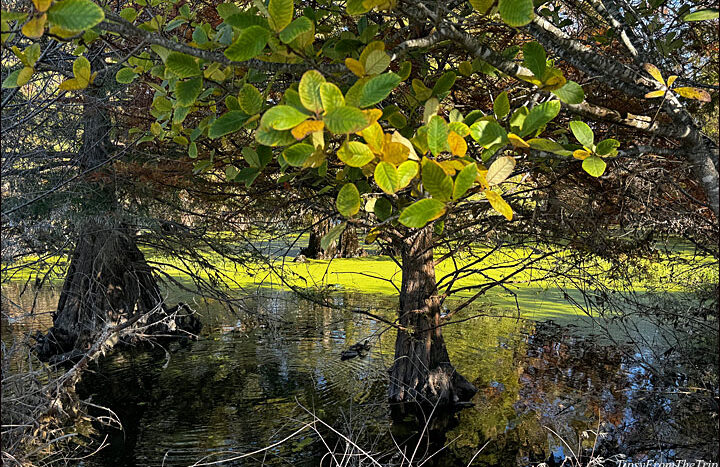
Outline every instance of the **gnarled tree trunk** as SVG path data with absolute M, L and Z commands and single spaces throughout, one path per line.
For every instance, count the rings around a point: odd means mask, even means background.
M 443 406 L 469 401 L 476 392 L 476 388 L 461 375 L 457 373 L 450 361 L 442 334 L 440 301 L 436 294 L 436 284 L 433 253 L 432 226 L 428 226 L 406 239 L 399 245 L 402 255 L 402 280 L 399 310 L 400 316 L 399 323 L 405 330 L 398 330 L 395 349 L 395 361 L 390 370 L 390 400 L 396 402 L 417 402 L 421 404 L 437 404 Z
M 39 337 L 36 349 L 41 360 L 64 359 L 81 355 L 91 347 L 95 339 L 109 327 L 153 311 L 158 313 L 143 319 L 141 324 L 150 326 L 144 332 L 170 333 L 177 330 L 198 333 L 200 328 L 199 320 L 182 304 L 171 309 L 165 308 L 159 288 L 151 269 L 136 243 L 135 230 L 117 221 L 118 202 L 113 185 L 87 180 L 90 196 L 83 202 L 88 220 L 81 224 L 57 308 L 53 316 L 53 326 L 46 336 Z M 111 121 L 100 89 L 90 89 L 84 93 L 83 139 L 78 155 L 78 167 L 80 171 L 91 174 L 111 160 L 113 148 L 110 138 Z

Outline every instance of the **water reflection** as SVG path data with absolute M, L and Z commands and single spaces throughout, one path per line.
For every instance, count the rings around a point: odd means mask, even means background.
M 81 395 L 118 413 L 125 431 L 110 430 L 111 445 L 87 463 L 94 466 L 187 466 L 206 456 L 213 460 L 263 447 L 290 433 L 312 418 L 300 404 L 377 455 L 385 465 L 401 464 L 393 439 L 411 454 L 418 442 L 415 436 L 422 428 L 414 417 L 392 420 L 386 399 L 387 373 L 394 351 L 394 332 L 382 323 L 356 314 L 316 306 L 285 292 L 262 290 L 248 300 L 247 307 L 263 312 L 253 316 L 238 316 L 212 304 L 202 311 L 206 327 L 202 339 L 185 345 L 169 344 L 169 361 L 165 349 L 126 349 L 114 352 L 92 367 L 78 388 Z M 531 465 L 588 451 L 596 444 L 596 431 L 609 433 L 596 447 L 597 452 L 634 454 L 649 449 L 643 423 L 661 410 L 670 411 L 682 430 L 700 430 L 704 436 L 713 437 L 712 407 L 691 401 L 679 406 L 647 395 L 648 385 L 657 384 L 628 358 L 620 347 L 603 344 L 570 314 L 565 320 L 537 322 L 504 318 L 479 318 L 445 329 L 450 355 L 457 369 L 479 388 L 472 407 L 460 412 L 421 442 L 418 457 L 450 444 L 426 464 L 440 466 L 465 465 L 485 445 L 473 464 L 486 466 Z M 328 448 L 309 430 L 296 438 L 241 465 L 316 465 Z M 391 318 L 395 308 L 395 298 L 339 292 L 333 299 L 345 308 L 360 307 Z M 340 355 L 349 345 L 370 337 L 373 346 L 367 357 L 341 361 Z M 708 446 L 695 446 L 696 455 L 708 457 Z M 337 438 L 325 430 L 325 441 L 332 447 Z M 661 436 L 678 437 L 666 427 Z M 23 320 L 8 324 L 18 328 Z M 51 309 L 52 298 L 43 298 Z

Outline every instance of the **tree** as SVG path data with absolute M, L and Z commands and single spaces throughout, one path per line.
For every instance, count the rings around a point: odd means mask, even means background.
M 718 100 L 699 87 L 715 89 L 708 66 L 717 63 L 717 51 L 701 44 L 715 33 L 717 12 L 703 6 L 626 5 L 618 0 L 549 3 L 535 6 L 531 0 L 501 0 L 497 2 L 350 1 L 345 5 L 314 1 L 303 4 L 287 0 L 265 2 L 206 4 L 137 1 L 102 7 L 88 0 L 61 0 L 53 4 L 37 1 L 31 11 L 3 13 L 3 41 L 19 40 L 26 48 L 12 50 L 21 65 L 5 78 L 3 87 L 23 87 L 39 70 L 68 71 L 42 59 L 42 50 L 61 42 L 77 48 L 71 77 L 60 85 L 61 91 L 79 93 L 94 86 L 94 69 L 114 73 L 117 82 L 154 95 L 147 109 L 151 121 L 131 130 L 144 143 L 183 148 L 200 178 L 213 181 L 222 167 L 227 180 L 247 188 L 248 198 L 270 182 L 317 199 L 330 197 L 343 221 L 328 230 L 325 241 L 330 245 L 348 226 L 367 230 L 366 243 L 377 241 L 399 253 L 403 279 L 399 293 L 398 334 L 390 394 L 395 401 L 420 400 L 445 404 L 469 400 L 474 387 L 453 370 L 442 335 L 442 326 L 470 301 L 539 260 L 531 254 L 503 279 L 468 285 L 461 280 L 476 273 L 486 256 L 460 255 L 456 247 L 497 231 L 535 236 L 556 226 L 565 232 L 553 241 L 585 235 L 561 224 L 562 211 L 540 218 L 537 213 L 559 199 L 556 187 L 602 195 L 604 181 L 647 155 L 658 155 L 681 164 L 674 183 L 693 187 L 678 196 L 702 210 L 701 219 L 718 219 L 718 143 L 705 135 L 693 115 L 714 112 Z M 105 63 L 93 67 L 85 56 L 97 40 L 114 47 Z M 442 307 L 446 297 L 459 291 L 472 292 L 471 298 L 444 317 Z M 450 275 L 436 280 L 437 249 L 457 263 Z M 694 36 L 684 44 L 668 38 L 680 31 Z M 581 212 L 578 217 L 592 221 L 594 212 Z

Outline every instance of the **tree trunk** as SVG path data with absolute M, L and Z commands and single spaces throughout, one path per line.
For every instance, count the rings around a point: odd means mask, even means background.
M 313 223 L 309 238 L 307 247 L 301 249 L 299 254 L 311 259 L 324 259 L 328 256 L 321 246 L 322 237 L 330 230 L 330 224 L 329 220 L 324 220 L 322 221 L 316 221 Z
M 436 294 L 436 288 L 433 252 L 432 226 L 428 226 L 408 238 L 400 245 L 402 261 L 402 280 L 399 310 L 400 316 L 399 323 L 407 330 L 399 330 L 396 338 L 395 361 L 390 370 L 390 399 L 394 402 L 408 402 L 412 401 L 422 404 L 446 406 L 469 401 L 476 392 L 476 388 L 461 375 L 457 373 L 450 361 L 442 334 L 440 301 Z
M 360 246 L 356 228 L 349 224 L 339 239 L 339 243 L 335 257 L 344 258 L 350 258 L 362 256 L 366 253 L 364 251 Z
M 53 326 L 46 336 L 38 337 L 37 352 L 41 359 L 48 360 L 59 355 L 79 356 L 90 348 L 96 338 L 109 326 L 154 310 L 159 312 L 143 321 L 142 325 L 150 325 L 144 332 L 172 333 L 178 330 L 196 334 L 200 328 L 200 322 L 183 303 L 169 310 L 164 306 L 160 290 L 150 267 L 135 241 L 135 229 L 120 224 L 117 220 L 120 207 L 112 184 L 88 181 L 90 197 L 84 200 L 84 213 L 89 219 L 80 226 L 58 305 L 53 317 Z M 90 89 L 84 93 L 83 138 L 78 155 L 78 169 L 91 175 L 94 169 L 103 170 L 114 150 L 109 137 L 112 124 L 100 89 Z

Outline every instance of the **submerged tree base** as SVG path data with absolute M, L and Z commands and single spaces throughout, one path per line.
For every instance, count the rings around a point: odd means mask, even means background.
M 164 336 L 177 335 L 191 336 L 200 331 L 200 321 L 187 305 L 181 304 L 167 308 L 162 298 L 159 287 L 150 267 L 136 243 L 134 230 L 121 226 L 104 226 L 93 224 L 85 226 L 77 242 L 53 319 L 53 325 L 46 335 L 37 336 L 36 352 L 41 360 L 63 361 L 84 355 L 99 335 L 114 327 L 123 330 L 127 340 L 131 339 L 128 328 L 141 330 L 143 336 L 160 335 Z

